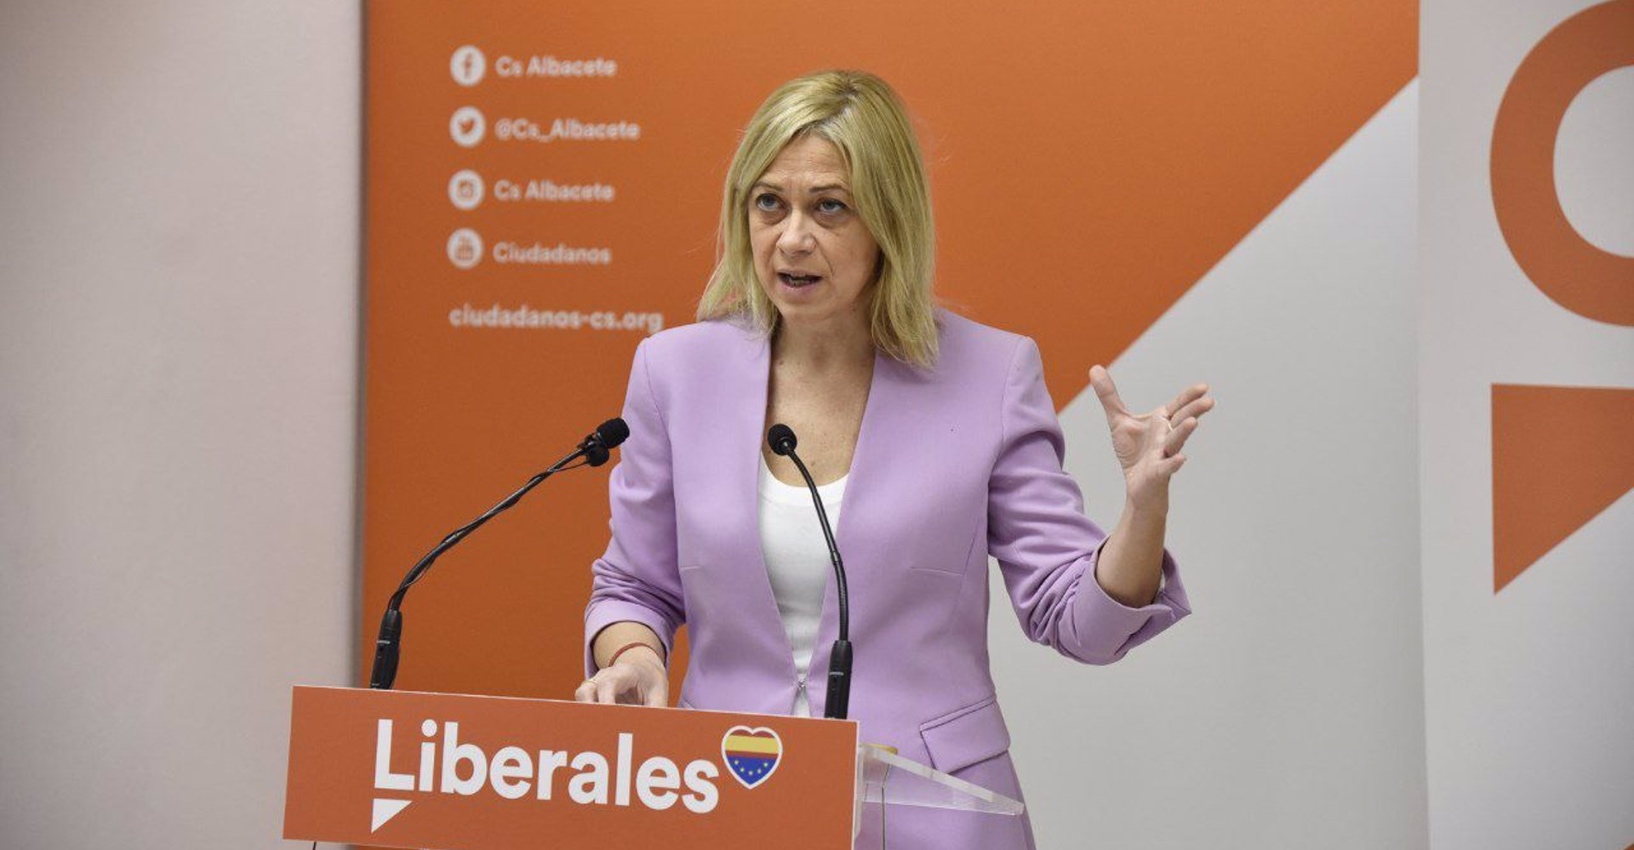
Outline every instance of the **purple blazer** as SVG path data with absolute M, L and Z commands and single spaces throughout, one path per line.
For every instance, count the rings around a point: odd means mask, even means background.
M 855 659 L 850 708 L 865 741 L 893 745 L 905 756 L 1017 798 L 1021 793 L 1007 753 L 1011 741 L 996 699 L 987 650 L 988 555 L 998 560 L 1015 613 L 1028 637 L 1082 663 L 1109 664 L 1190 612 L 1173 560 L 1164 553 L 1164 584 L 1154 604 L 1131 609 L 1110 598 L 1092 576 L 1104 533 L 1083 515 L 1081 491 L 1062 469 L 1063 441 L 1035 342 L 943 311 L 938 363 L 925 372 L 878 354 L 835 537 L 847 568 Z M 765 338 L 729 322 L 709 321 L 667 330 L 642 342 L 636 353 L 623 414 L 631 430 L 610 480 L 612 542 L 593 566 L 593 590 L 586 614 L 586 669 L 594 669 L 587 644 L 604 627 L 619 620 L 644 623 L 668 644 L 684 622 L 689 628 L 690 659 L 679 703 L 683 707 L 782 714 L 791 711 L 800 684 L 768 580 L 758 532 L 758 469 L 767 403 L 770 346 Z M 1003 848 L 1033 846 L 1026 819 L 893 808 L 888 820 L 890 847 Z M 835 591 L 830 580 L 811 666 L 810 710 L 821 717 L 829 654 L 837 629 Z

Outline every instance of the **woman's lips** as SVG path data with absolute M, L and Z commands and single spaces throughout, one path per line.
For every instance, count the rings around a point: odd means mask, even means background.
M 795 274 L 780 272 L 777 275 L 780 282 L 787 286 L 798 288 L 809 286 L 818 282 L 822 279 L 820 275 Z

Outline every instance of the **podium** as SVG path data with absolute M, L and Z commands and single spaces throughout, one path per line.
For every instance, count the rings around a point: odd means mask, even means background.
M 696 710 L 662 709 L 514 698 L 299 686 L 293 692 L 284 835 L 286 839 L 443 850 L 502 850 L 560 845 L 570 838 L 591 838 L 601 847 L 650 846 L 660 841 L 668 848 L 784 847 L 835 850 L 852 847 L 865 818 L 897 805 L 983 812 L 995 817 L 1020 815 L 1023 804 L 875 746 L 859 745 L 856 721 Z

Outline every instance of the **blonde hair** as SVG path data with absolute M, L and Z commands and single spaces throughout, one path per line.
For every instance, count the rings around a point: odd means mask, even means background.
M 814 73 L 783 84 L 761 105 L 746 128 L 727 174 L 721 211 L 718 261 L 700 301 L 697 319 L 739 318 L 766 335 L 775 331 L 780 316 L 757 280 L 748 229 L 750 189 L 787 145 L 800 138 L 814 135 L 835 145 L 847 169 L 858 215 L 880 249 L 879 267 L 869 304 L 871 333 L 876 346 L 899 361 L 928 369 L 936 359 L 938 341 L 933 294 L 934 228 L 927 177 L 918 143 L 901 101 L 882 79 L 864 72 L 832 70 Z

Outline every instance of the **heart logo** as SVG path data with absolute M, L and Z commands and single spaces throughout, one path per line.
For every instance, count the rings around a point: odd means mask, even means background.
M 721 746 L 723 759 L 731 773 L 745 788 L 753 789 L 770 777 L 779 765 L 782 751 L 781 739 L 774 730 L 762 727 L 752 728 L 740 725 L 729 728 L 723 737 Z

